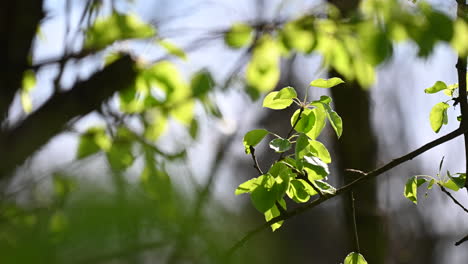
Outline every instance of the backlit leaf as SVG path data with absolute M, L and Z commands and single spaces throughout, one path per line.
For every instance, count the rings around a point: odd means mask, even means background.
M 311 86 L 322 88 L 330 88 L 342 83 L 344 83 L 344 82 L 341 78 L 335 77 L 328 79 L 324 79 L 320 78 L 315 80 L 310 83 L 310 87 Z
M 441 81 L 437 81 L 432 87 L 428 88 L 425 89 L 424 92 L 430 94 L 436 93 L 443 90 L 447 89 L 447 85 L 443 82 Z
M 364 257 L 360 254 L 355 252 L 351 252 L 353 253 L 348 254 L 344 261 L 344 264 L 367 264 L 367 262 Z
M 286 87 L 278 91 L 272 92 L 268 94 L 265 98 L 263 102 L 263 107 L 264 107 L 272 109 L 283 109 L 289 106 L 293 103 L 293 98 L 297 98 L 297 94 L 293 87 Z
M 255 146 L 259 143 L 260 143 L 263 138 L 268 134 L 268 131 L 264 129 L 254 129 L 256 130 L 252 130 L 246 133 L 244 137 L 243 142 L 245 149 L 246 154 L 250 154 L 250 146 L 254 147 Z
M 247 45 L 251 42 L 253 38 L 252 29 L 248 24 L 241 23 L 237 23 L 233 25 L 232 26 L 228 32 L 226 32 L 224 39 L 226 44 L 230 47 L 233 48 L 237 49 Z
M 430 116 L 430 120 L 431 128 L 432 128 L 434 132 L 439 133 L 440 129 L 444 123 L 447 119 L 446 117 L 449 106 L 446 102 L 441 102 L 437 104 L 431 109 Z

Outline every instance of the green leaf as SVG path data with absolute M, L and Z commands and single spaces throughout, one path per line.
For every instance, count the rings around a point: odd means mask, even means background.
M 459 175 L 458 177 L 454 177 L 449 174 L 446 175 L 460 188 L 460 189 L 465 187 L 466 175 L 465 173 L 460 173 L 457 175 Z
M 316 185 L 322 192 L 323 193 L 335 194 L 336 193 L 336 189 L 332 186 L 326 182 L 320 180 L 316 180 L 314 181 L 313 181 Z
M 327 163 L 331 163 L 331 158 L 330 154 L 327 149 L 321 142 L 314 140 L 309 140 L 310 150 L 313 155 L 321 159 L 323 162 Z
M 320 180 L 325 178 L 330 173 L 329 170 L 328 165 L 318 158 L 317 157 L 309 156 L 304 156 L 303 160 L 304 168 L 307 172 L 309 180 L 313 181 L 314 180 Z
M 269 145 L 271 149 L 272 149 L 279 153 L 284 152 L 290 149 L 291 149 L 291 144 L 288 139 L 278 138 L 271 140 Z
M 104 128 L 100 127 L 92 127 L 87 130 L 80 138 L 78 145 L 77 154 L 76 153 L 77 159 L 81 159 L 94 154 L 102 150 L 107 150 L 111 147 L 111 143 L 110 139 L 107 135 Z
M 175 119 L 181 123 L 186 126 L 190 126 L 191 123 L 193 119 L 194 114 L 194 110 L 195 104 L 194 100 L 186 100 L 185 102 L 178 105 L 170 110 L 170 115 Z
M 145 138 L 151 141 L 155 141 L 156 140 L 167 130 L 168 124 L 168 120 L 166 116 L 160 111 L 155 110 L 153 111 L 149 111 L 146 113 L 147 125 L 145 126 L 144 135 Z
M 447 118 L 447 110 L 449 106 L 446 102 L 441 102 L 437 104 L 431 109 L 430 116 L 430 120 L 431 128 L 432 128 L 434 132 L 438 133 L 443 124 L 446 122 Z
M 312 102 L 312 105 L 317 107 L 319 109 L 323 108 L 321 109 L 326 112 L 328 120 L 329 120 L 338 137 L 338 138 L 342 135 L 343 127 L 342 120 L 340 116 L 330 107 L 330 104 L 332 100 L 329 96 L 321 96 L 320 100 L 319 100 Z
M 308 148 L 309 144 L 308 139 L 306 135 L 302 133 L 300 133 L 296 140 L 295 152 L 295 156 L 296 160 L 299 160 L 309 153 L 309 149 Z
M 237 195 L 245 193 L 250 193 L 254 191 L 259 185 L 262 181 L 264 177 L 264 175 L 251 179 L 241 184 L 237 187 L 235 191 L 235 195 Z
M 263 102 L 263 107 L 279 110 L 277 109 L 283 109 L 289 106 L 293 103 L 293 98 L 297 98 L 297 94 L 294 88 L 292 87 L 286 87 L 278 91 L 272 92 L 268 94 L 265 98 Z
M 215 83 L 210 72 L 206 70 L 202 70 L 198 72 L 192 77 L 191 84 L 191 89 L 194 97 L 200 98 L 207 94 L 209 91 L 213 89 Z
M 85 49 L 94 49 L 98 50 L 104 48 L 118 40 L 141 38 L 147 38 L 152 37 L 156 34 L 156 30 L 152 26 L 141 21 L 137 15 L 133 14 L 124 15 L 114 12 L 112 15 L 104 18 L 98 18 L 94 24 L 86 30 Z
M 252 202 L 254 206 L 259 212 L 264 213 L 271 208 L 272 208 L 277 200 L 278 195 L 275 188 L 271 188 L 275 185 L 275 179 L 269 175 L 265 175 L 261 182 L 252 192 L 250 197 Z
M 423 178 L 417 178 L 416 176 L 412 176 L 414 177 L 409 178 L 406 183 L 405 185 L 404 192 L 404 196 L 411 201 L 416 204 L 417 204 L 417 188 L 427 181 Z
M 113 170 L 120 171 L 125 170 L 133 164 L 135 157 L 132 152 L 133 142 L 131 135 L 128 130 L 124 128 L 120 128 L 117 132 L 117 135 L 110 148 L 106 153 L 106 156 L 110 166 Z
M 310 131 L 306 133 L 309 138 L 314 139 L 318 138 L 318 137 L 325 126 L 326 125 L 326 121 L 325 120 L 327 116 L 327 114 L 324 108 L 323 107 L 320 107 L 310 110 L 314 113 L 315 119 L 314 125 Z
M 267 130 L 263 129 L 254 129 L 256 130 L 252 130 L 246 133 L 244 137 L 243 142 L 245 149 L 246 154 L 250 154 L 250 146 L 254 147 L 255 146 L 262 141 L 263 138 L 269 133 Z
M 279 46 L 275 39 L 268 35 L 264 35 L 258 42 L 253 51 L 252 58 L 248 64 L 246 70 L 246 79 L 249 89 L 253 94 L 256 93 L 268 92 L 274 89 L 278 82 L 280 77 L 280 66 L 279 68 L 280 51 Z
M 162 46 L 169 54 L 176 56 L 183 60 L 187 60 L 187 54 L 180 48 L 171 42 L 167 40 L 158 40 L 158 44 Z
M 28 70 L 23 73 L 22 86 L 20 93 L 21 104 L 25 113 L 29 113 L 31 112 L 33 107 L 31 98 L 30 93 L 34 88 L 36 85 L 36 79 L 34 71 L 30 70 Z
M 433 180 L 432 178 L 427 187 L 428 190 L 432 189 L 433 186 L 435 182 L 434 178 Z
M 320 78 L 315 80 L 310 83 L 310 87 L 311 86 L 322 88 L 330 88 L 342 83 L 344 83 L 344 82 L 341 78 L 335 77 L 328 79 L 324 79 Z
M 310 198 L 310 196 L 307 190 L 306 183 L 302 180 L 293 179 L 290 183 L 289 187 L 286 193 L 287 193 L 288 197 L 289 197 L 298 203 L 303 203 L 307 202 Z
M 189 133 L 192 139 L 195 140 L 196 140 L 198 136 L 199 128 L 198 121 L 195 119 L 194 118 L 191 122 L 189 129 Z
M 241 23 L 235 23 L 237 24 L 233 24 L 229 31 L 225 33 L 224 39 L 226 44 L 230 47 L 236 49 L 240 48 L 249 44 L 252 42 L 253 36 L 252 32 L 253 32 L 252 28 L 247 24 Z
M 286 23 L 280 33 L 280 37 L 283 44 L 288 50 L 293 49 L 304 53 L 308 53 L 312 52 L 316 44 L 315 32 L 314 28 L 315 26 L 314 22 L 315 18 L 312 16 L 305 16 L 297 20 Z
M 265 219 L 267 222 L 276 217 L 280 216 L 280 211 L 277 206 L 276 203 L 272 208 L 265 212 Z M 274 231 L 281 227 L 284 221 L 280 221 L 271 225 L 272 231 Z M 279 202 L 280 206 L 285 210 L 286 210 L 286 204 L 284 200 L 285 199 L 280 199 Z
M 437 81 L 432 87 L 428 88 L 425 89 L 424 92 L 430 94 L 436 93 L 443 90 L 447 89 L 447 85 L 443 82 L 441 81 Z
M 315 122 L 315 116 L 314 112 L 307 108 L 303 110 L 299 117 L 300 109 L 296 110 L 292 117 L 291 118 L 291 126 L 294 126 L 294 129 L 298 132 L 307 133 L 313 129 Z M 300 118 L 298 122 L 297 120 L 298 118 Z
M 344 261 L 344 264 L 367 264 L 367 262 L 364 257 L 360 254 L 355 252 L 351 252 L 353 253 L 348 254 Z

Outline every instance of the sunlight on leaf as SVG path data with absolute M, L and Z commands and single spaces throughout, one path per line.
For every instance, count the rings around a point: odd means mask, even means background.
M 311 86 L 322 88 L 330 88 L 342 83 L 344 83 L 344 82 L 341 78 L 335 77 L 328 79 L 324 79 L 320 78 L 315 80 L 310 83 L 310 87 Z

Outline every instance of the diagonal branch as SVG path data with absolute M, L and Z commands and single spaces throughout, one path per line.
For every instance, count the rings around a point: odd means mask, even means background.
M 467 213 L 468 213 L 468 209 L 463 206 L 456 198 L 441 185 L 439 183 L 439 186 L 442 192 L 444 192 L 454 203 L 460 207 Z
M 133 59 L 129 55 L 125 55 L 100 71 L 94 74 L 87 80 L 76 83 L 73 88 L 67 91 L 54 94 L 51 98 L 39 108 L 16 126 L 0 134 L 0 147 L 2 154 L 0 161 L 0 179 L 5 178 L 12 173 L 17 166 L 21 165 L 24 161 L 48 142 L 52 138 L 66 128 L 67 123 L 74 118 L 86 115 L 99 107 L 104 101 L 108 99 L 116 92 L 124 89 L 131 85 L 135 78 L 137 73 Z
M 407 154 L 395 159 L 381 167 L 367 173 L 359 172 L 362 176 L 350 183 L 336 190 L 335 194 L 329 194 L 327 193 L 308 204 L 285 213 L 268 221 L 249 232 L 240 240 L 233 245 L 226 253 L 229 258 L 237 250 L 246 242 L 256 234 L 273 224 L 288 219 L 305 212 L 315 207 L 332 198 L 352 190 L 357 185 L 365 181 L 376 177 L 405 162 L 410 160 L 431 149 L 437 146 L 453 139 L 467 132 L 467 130 L 464 126 L 455 130 L 450 133 L 436 139 Z

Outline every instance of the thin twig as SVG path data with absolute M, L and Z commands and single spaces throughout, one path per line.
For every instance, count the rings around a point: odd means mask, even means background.
M 466 241 L 468 241 L 468 235 L 467 235 L 455 243 L 455 246 L 458 246 Z
M 457 199 L 453 197 L 451 193 L 446 190 L 442 185 L 438 184 L 442 192 L 443 192 L 449 197 L 450 197 L 453 202 L 460 207 L 467 213 L 468 213 L 468 209 L 465 208 Z
M 352 190 L 350 195 L 351 201 L 351 205 L 353 221 L 353 225 L 354 235 L 356 250 L 359 254 L 360 250 L 359 240 L 357 226 L 356 215 L 355 200 L 353 191 Z
M 260 167 L 257 159 L 255 155 L 255 150 L 253 146 L 249 146 L 250 151 L 252 158 L 254 162 L 254 168 L 258 171 L 259 175 L 263 175 L 264 174 Z
M 383 166 L 367 173 L 350 183 L 336 190 L 335 194 L 326 195 L 322 196 L 303 206 L 292 210 L 284 214 L 274 218 L 249 232 L 240 240 L 231 247 L 227 252 L 227 256 L 230 256 L 247 241 L 256 234 L 273 224 L 293 217 L 309 210 L 332 198 L 347 192 L 353 189 L 357 185 L 364 181 L 374 178 L 395 167 L 418 156 L 423 153 L 437 146 L 453 139 L 467 132 L 466 127 L 462 127 L 432 141 L 409 153 L 391 161 Z

